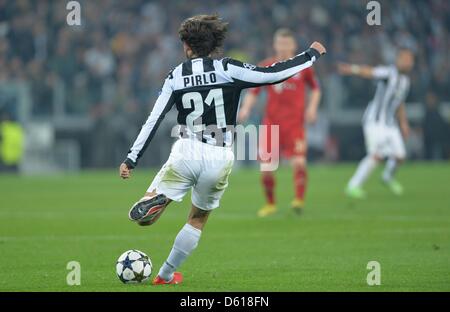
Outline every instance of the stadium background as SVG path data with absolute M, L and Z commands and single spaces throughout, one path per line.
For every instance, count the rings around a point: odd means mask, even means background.
M 17 165 L 22 172 L 37 173 L 86 168 L 116 167 L 121 161 L 153 105 L 165 74 L 184 58 L 177 34 L 178 25 L 185 17 L 204 12 L 217 12 L 231 24 L 224 54 L 255 63 L 271 55 L 272 33 L 279 27 L 290 27 L 297 35 L 301 49 L 314 40 L 325 42 L 329 55 L 315 66 L 323 89 L 319 122 L 310 129 L 310 159 L 329 162 L 357 160 L 365 153 L 360 122 L 363 110 L 373 95 L 374 83 L 360 79 L 340 77 L 334 68 L 337 61 L 374 64 L 393 63 L 396 45 L 408 46 L 416 52 L 417 60 L 412 77 L 412 86 L 407 107 L 413 130 L 407 145 L 410 159 L 449 159 L 450 77 L 450 2 L 443 0 L 421 1 L 380 1 L 382 9 L 382 26 L 367 26 L 365 1 L 289 1 L 197 1 L 194 6 L 190 1 L 115 1 L 111 0 L 81 1 L 82 26 L 67 26 L 65 1 L 0 0 L 0 104 L 1 120 L 13 120 L 23 131 L 23 135 L 3 133 L 3 137 L 11 135 L 11 139 L 3 140 L 2 169 L 16 170 Z M 154 151 L 142 159 L 141 166 L 159 166 L 167 157 L 171 142 L 167 137 L 176 117 L 172 111 L 149 148 Z M 259 105 L 250 122 L 258 124 L 264 105 Z M 24 140 L 22 161 L 18 161 L 23 150 L 14 142 Z M 7 148 L 12 149 L 9 161 L 5 161 Z

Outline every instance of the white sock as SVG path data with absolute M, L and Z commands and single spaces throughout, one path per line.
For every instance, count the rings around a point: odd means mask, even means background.
M 358 166 L 357 170 L 349 182 L 348 187 L 352 188 L 356 187 L 360 187 L 362 185 L 373 170 L 376 166 L 377 162 L 372 155 L 368 155 L 363 159 L 362 159 Z
M 388 182 L 392 180 L 394 175 L 397 168 L 397 160 L 394 158 L 389 158 L 386 163 L 385 168 L 383 172 L 383 176 L 382 177 L 385 182 Z
M 185 224 L 178 234 L 176 238 L 172 249 L 167 259 L 161 268 L 158 274 L 160 277 L 167 281 L 172 280 L 173 274 L 176 270 L 192 252 L 197 246 L 201 235 L 201 230 L 197 229 L 189 224 Z

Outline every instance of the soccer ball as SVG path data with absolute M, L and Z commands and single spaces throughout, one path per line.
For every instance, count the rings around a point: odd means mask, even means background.
M 118 258 L 116 266 L 116 272 L 119 279 L 124 283 L 140 283 L 144 282 L 149 279 L 152 272 L 152 264 L 150 258 L 144 253 L 138 250 L 129 250 L 125 252 Z

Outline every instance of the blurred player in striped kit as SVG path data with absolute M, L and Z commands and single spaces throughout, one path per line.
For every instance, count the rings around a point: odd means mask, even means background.
M 366 198 L 366 192 L 362 189 L 363 184 L 379 162 L 386 159 L 386 165 L 381 179 L 385 184 L 395 195 L 403 195 L 403 187 L 394 177 L 397 167 L 405 160 L 406 154 L 403 138 L 409 137 L 409 125 L 405 108 L 405 101 L 409 92 L 410 84 L 410 78 L 407 76 L 414 66 L 414 56 L 411 50 L 401 49 L 398 53 L 395 65 L 373 67 L 364 65 L 344 64 L 338 64 L 338 71 L 344 75 L 353 75 L 368 79 L 377 79 L 377 87 L 375 95 L 365 111 L 363 119 L 363 128 L 367 154 L 361 161 L 355 173 L 349 182 L 346 191 L 347 195 L 353 198 Z

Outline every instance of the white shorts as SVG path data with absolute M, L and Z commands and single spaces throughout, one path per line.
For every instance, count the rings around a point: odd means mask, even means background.
M 367 152 L 370 155 L 375 155 L 381 157 L 394 157 L 402 159 L 406 157 L 406 152 L 405 147 L 401 133 L 398 127 L 395 126 L 391 127 L 382 125 L 374 124 L 363 125 L 364 135 Z
M 179 139 L 174 143 L 169 158 L 155 177 L 148 190 L 148 192 L 156 191 L 157 194 L 163 194 L 170 199 L 174 201 L 181 201 L 186 193 L 192 188 L 192 204 L 203 210 L 211 210 L 219 207 L 220 200 L 228 184 L 228 178 L 231 172 L 234 161 L 234 153 L 230 147 L 219 147 L 204 143 L 194 139 Z

